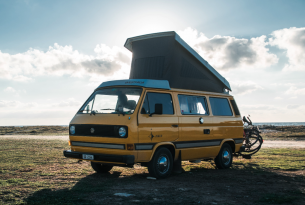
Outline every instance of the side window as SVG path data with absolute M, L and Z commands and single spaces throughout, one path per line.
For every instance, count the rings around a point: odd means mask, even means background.
M 186 115 L 209 115 L 208 109 L 206 101 L 206 98 L 202 96 L 194 96 L 182 95 L 178 95 L 179 102 L 180 106 L 181 114 Z
M 155 104 L 162 104 L 163 106 L 163 114 L 174 114 L 172 99 L 170 94 L 162 93 L 156 93 L 148 92 L 146 95 L 141 111 L 141 114 L 150 114 L 155 112 Z
M 228 100 L 226 98 L 222 98 L 210 97 L 210 102 L 213 113 L 213 115 L 218 116 L 231 116 L 233 115 Z

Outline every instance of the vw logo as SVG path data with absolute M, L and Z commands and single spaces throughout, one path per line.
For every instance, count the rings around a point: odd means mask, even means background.
M 94 131 L 94 128 L 91 128 L 90 131 L 92 133 L 94 133 L 95 129 Z

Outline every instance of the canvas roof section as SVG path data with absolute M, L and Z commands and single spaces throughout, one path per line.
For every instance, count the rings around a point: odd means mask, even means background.
M 165 89 L 170 90 L 169 82 L 166 80 L 159 80 L 141 79 L 128 79 L 124 80 L 120 80 L 108 81 L 104 82 L 99 86 L 97 87 L 100 88 L 114 86 L 124 86 L 128 85 L 145 87 L 150 88 Z
M 231 90 L 229 82 L 221 75 L 206 61 L 193 49 L 174 31 L 165 32 L 150 34 L 129 38 L 126 40 L 125 47 L 133 53 L 133 56 L 130 75 L 130 79 L 144 78 L 153 79 L 168 80 L 172 88 L 190 89 L 217 92 L 224 92 L 224 89 Z

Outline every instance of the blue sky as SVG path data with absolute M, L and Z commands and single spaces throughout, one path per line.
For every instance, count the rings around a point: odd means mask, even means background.
M 128 37 L 163 31 L 175 31 L 230 82 L 235 97 L 242 114 L 250 114 L 255 122 L 282 122 L 305 121 L 305 53 L 305 1 L 299 1 L 182 1 L 34 1 L 30 0 L 10 1 L 0 0 L 0 125 L 36 125 L 67 124 L 84 101 L 99 84 L 106 80 L 128 78 L 131 54 L 123 45 Z

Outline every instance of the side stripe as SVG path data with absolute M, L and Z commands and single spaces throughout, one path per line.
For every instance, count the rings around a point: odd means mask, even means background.
M 125 145 L 123 144 L 108 144 L 96 143 L 84 142 L 80 142 L 75 141 L 71 142 L 71 145 L 74 146 L 93 147 L 100 148 L 119 149 L 123 149 L 123 150 L 125 149 Z
M 244 139 L 245 138 L 236 138 L 238 139 L 234 139 L 235 143 L 235 144 L 239 144 L 243 143 Z
M 152 150 L 155 144 L 156 143 L 152 144 L 135 144 L 135 149 L 138 150 Z
M 210 140 L 206 141 L 196 141 L 182 142 L 178 142 L 174 143 L 177 149 L 186 148 L 204 147 L 211 146 L 218 146 L 220 145 L 222 140 Z

